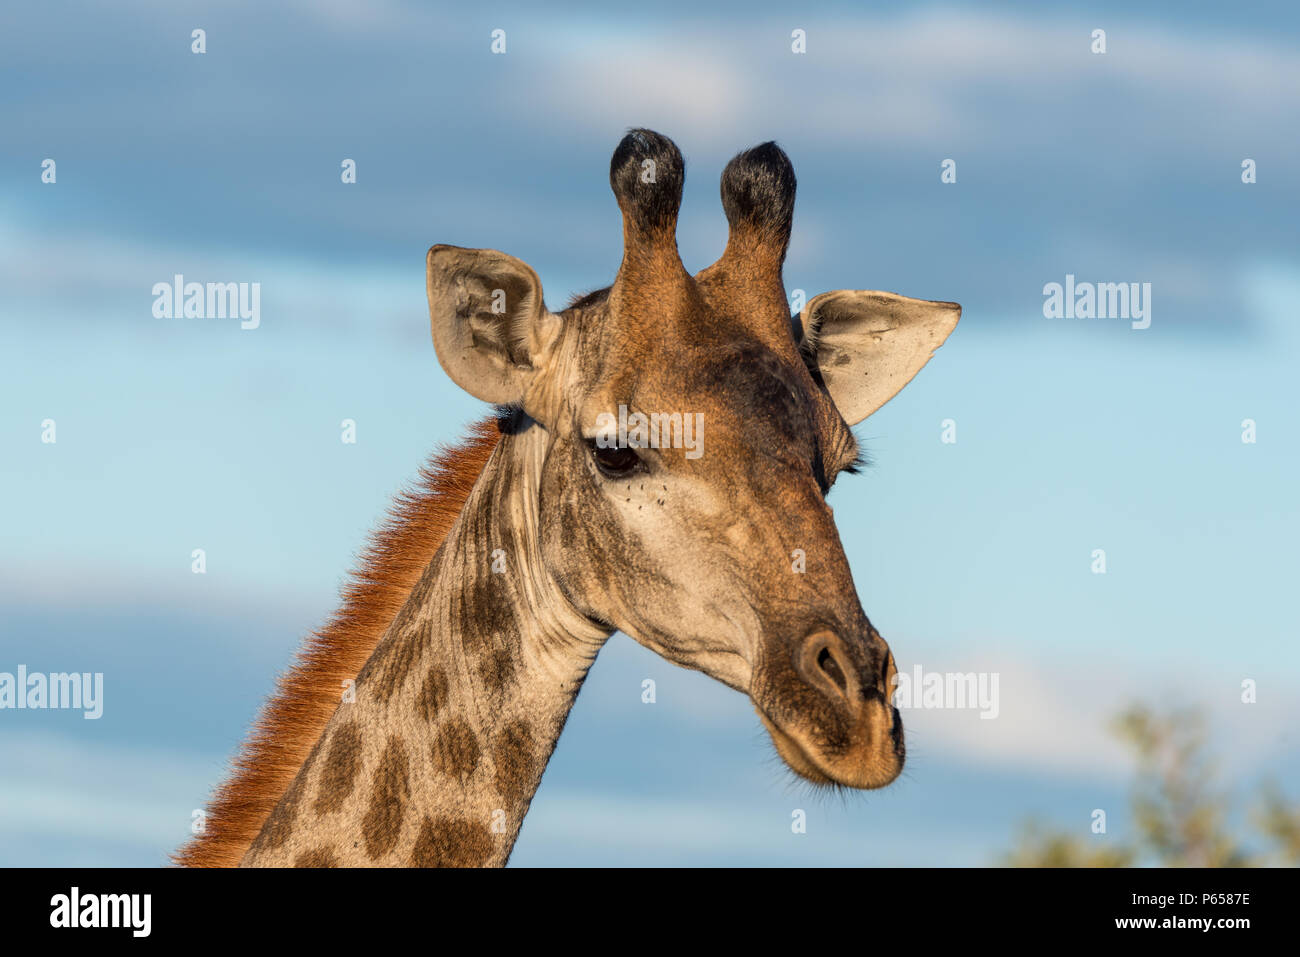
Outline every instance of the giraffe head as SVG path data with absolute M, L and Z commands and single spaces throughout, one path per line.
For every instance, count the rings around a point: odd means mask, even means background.
M 501 252 L 434 246 L 428 254 L 428 288 L 434 344 L 444 370 L 461 387 L 483 400 L 522 408 L 524 427 L 544 434 L 537 521 L 543 572 L 581 615 L 627 634 L 672 662 L 700 670 L 749 696 L 787 765 L 809 781 L 863 788 L 886 786 L 901 772 L 905 750 L 900 716 L 890 701 L 895 660 L 859 603 L 826 495 L 841 473 L 853 471 L 860 452 L 850 428 L 881 406 L 916 374 L 956 325 L 961 307 L 871 291 L 833 291 L 817 296 L 792 318 L 780 274 L 791 230 L 796 177 L 786 155 L 770 142 L 735 156 L 721 176 L 722 202 L 731 228 L 721 259 L 692 277 L 681 264 L 674 238 L 684 179 L 683 157 L 670 139 L 635 129 L 616 147 L 609 176 L 623 219 L 623 259 L 613 284 L 555 313 L 547 309 L 538 277 L 528 265 Z

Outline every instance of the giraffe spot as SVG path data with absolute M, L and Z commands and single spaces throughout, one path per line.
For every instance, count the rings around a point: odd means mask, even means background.
M 320 775 L 314 807 L 317 816 L 339 810 L 352 792 L 361 763 L 361 737 L 357 722 L 350 720 L 340 725 L 332 734 L 327 755 Z
M 440 711 L 448 702 L 450 690 L 448 679 L 442 668 L 434 666 L 429 671 L 416 700 L 417 713 L 427 722 L 432 723 Z
M 444 816 L 432 818 L 425 816 L 412 849 L 410 867 L 483 867 L 497 849 L 487 824 Z
M 487 652 L 479 663 L 479 675 L 488 693 L 498 697 L 514 679 L 515 667 L 515 658 L 508 649 L 498 648 Z
M 535 743 L 531 727 L 526 720 L 515 719 L 507 723 L 495 739 L 491 750 L 496 768 L 495 783 L 500 793 L 509 803 L 516 804 L 528 799 L 533 789 L 538 766 Z
M 338 867 L 338 861 L 331 848 L 327 847 L 322 847 L 300 854 L 294 861 L 294 868 L 331 868 Z
M 514 613 L 515 599 L 507 574 L 487 574 L 467 584 L 463 590 L 453 593 L 452 602 L 452 620 L 465 623 L 461 638 L 465 648 L 472 653 L 486 652 L 503 644 L 517 645 L 519 632 Z
M 396 845 L 410 797 L 409 762 L 404 745 L 398 737 L 391 736 L 382 754 L 373 781 L 369 807 L 362 821 L 362 834 L 368 856 L 374 860 L 390 852 Z
M 381 704 L 386 704 L 405 680 L 418 661 L 423 643 L 424 630 L 412 629 L 404 632 L 395 632 L 382 650 L 376 653 L 376 660 L 364 670 L 368 679 L 366 690 Z
M 445 774 L 458 780 L 463 784 L 476 769 L 480 759 L 480 749 L 478 741 L 471 727 L 462 718 L 453 718 L 446 722 L 434 740 L 432 750 L 433 759 L 436 767 Z

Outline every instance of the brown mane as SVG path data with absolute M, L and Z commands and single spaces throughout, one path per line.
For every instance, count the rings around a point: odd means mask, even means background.
M 477 423 L 459 445 L 437 451 L 422 469 L 416 487 L 398 494 L 386 521 L 372 536 L 349 583 L 343 589 L 341 607 L 324 628 L 308 636 L 292 667 L 280 677 L 276 690 L 259 715 L 245 743 L 233 759 L 231 775 L 217 788 L 206 817 L 205 830 L 172 855 L 174 863 L 186 867 L 236 866 L 287 789 L 335 711 L 346 679 L 356 678 L 457 519 L 501 435 L 496 418 Z

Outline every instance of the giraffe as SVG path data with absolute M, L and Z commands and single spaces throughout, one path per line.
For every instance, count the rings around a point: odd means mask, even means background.
M 533 269 L 501 251 L 435 245 L 427 254 L 427 290 L 434 350 L 444 371 L 459 386 L 498 410 L 463 446 L 437 457 L 374 543 L 338 617 L 312 640 L 281 684 L 209 811 L 208 828 L 174 856 L 192 866 L 504 866 L 579 689 L 602 644 L 618 629 L 669 661 L 707 674 L 748 696 L 786 766 L 815 785 L 878 789 L 896 779 L 906 759 L 901 717 L 889 698 L 895 659 L 860 605 L 826 495 L 840 473 L 855 471 L 862 457 L 851 430 L 913 378 L 956 326 L 961 306 L 875 291 L 841 290 L 817 295 L 792 317 L 782 278 L 797 185 L 790 160 L 773 142 L 737 154 L 721 175 L 721 196 L 730 231 L 720 259 L 692 276 L 681 263 L 675 237 L 685 170 L 677 145 L 659 133 L 635 128 L 616 146 L 609 177 L 622 217 L 623 258 L 613 283 L 551 313 Z M 681 443 L 645 441 L 644 428 L 611 438 L 614 410 L 630 423 L 654 418 L 677 437 L 674 414 L 701 424 L 694 456 Z

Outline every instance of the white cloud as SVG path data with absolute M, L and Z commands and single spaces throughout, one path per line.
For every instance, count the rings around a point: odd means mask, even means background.
M 191 812 L 215 778 L 215 765 L 189 755 L 147 748 L 110 746 L 46 733 L 11 731 L 0 734 L 0 753 L 4 753 L 6 773 L 0 777 L 0 845 L 17 839 L 18 835 L 46 835 L 63 841 L 77 837 L 100 841 L 110 838 L 121 843 L 141 845 L 157 850 L 159 864 L 164 863 L 166 853 L 188 838 Z
M 1252 705 L 1241 704 L 1236 677 L 1209 669 L 1203 660 L 1155 662 L 1137 656 L 1121 658 L 1108 651 L 1100 661 L 1081 650 L 1078 660 L 1044 660 L 1011 655 L 977 656 L 964 654 L 958 659 L 925 662 L 924 672 L 998 672 L 1000 714 L 994 719 L 982 719 L 977 710 L 909 709 L 903 714 L 913 754 L 927 762 L 941 762 L 946 754 L 967 763 L 1058 774 L 1095 775 L 1116 780 L 1127 779 L 1134 770 L 1131 753 L 1110 730 L 1113 719 L 1130 705 L 1142 704 L 1156 711 L 1173 706 L 1190 706 L 1203 711 L 1211 734 L 1210 747 L 1227 776 L 1249 778 L 1267 771 L 1283 746 L 1279 729 L 1300 725 L 1300 710 L 1294 702 L 1275 697 Z
M 746 25 L 695 23 L 690 31 L 665 25 L 594 35 L 586 23 L 556 23 L 537 44 L 555 53 L 554 68 L 517 101 L 520 121 L 538 124 L 557 114 L 572 117 L 600 137 L 631 123 L 659 126 L 688 150 L 735 151 L 756 135 L 816 136 L 821 143 L 941 148 L 957 143 L 1003 151 L 1052 138 L 1104 137 L 1117 148 L 1129 148 L 1135 137 L 1153 132 L 1181 137 L 1253 131 L 1252 145 L 1284 133 L 1300 106 L 1300 62 L 1286 50 L 1259 39 L 1194 33 L 1121 20 L 1112 24 L 1106 55 L 1091 54 L 1089 31 L 1073 20 L 934 9 L 899 17 L 879 16 L 807 22 L 808 53 L 790 53 L 788 21 L 747 21 Z M 1204 115 L 1205 124 L 1185 124 L 1187 113 Z

